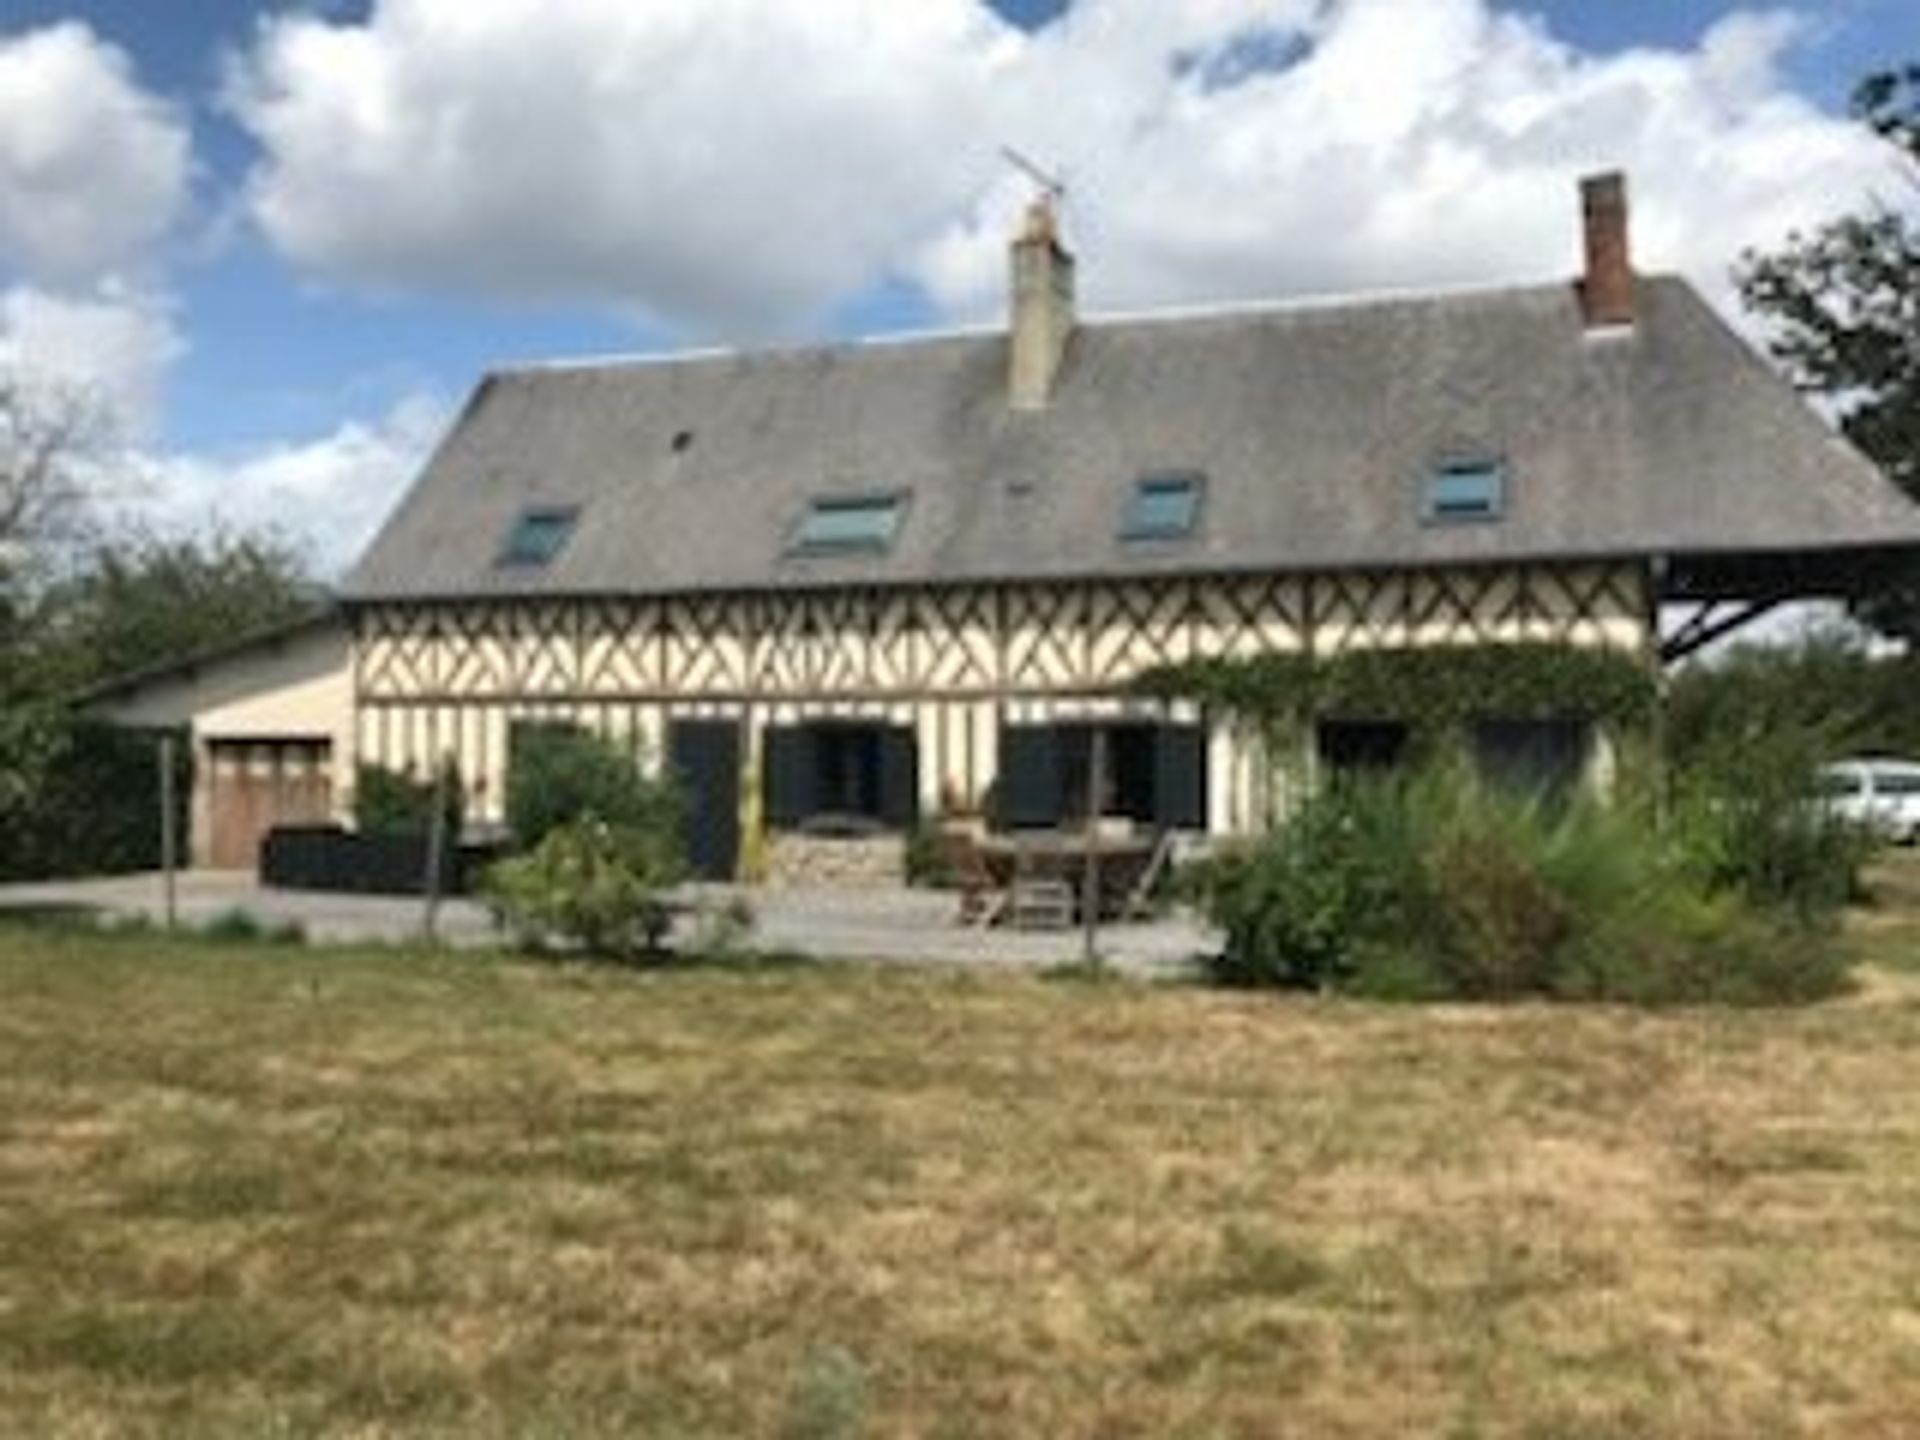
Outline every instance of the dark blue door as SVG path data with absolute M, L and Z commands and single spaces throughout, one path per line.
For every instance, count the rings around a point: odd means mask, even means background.
M 730 881 L 736 877 L 740 845 L 740 784 L 741 734 L 738 722 L 723 720 L 676 720 L 669 725 L 668 759 L 680 785 L 686 813 L 688 863 L 695 878 Z

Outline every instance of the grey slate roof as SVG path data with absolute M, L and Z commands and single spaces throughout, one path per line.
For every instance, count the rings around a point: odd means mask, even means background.
M 1592 556 L 1798 551 L 1920 545 L 1920 513 L 1756 357 L 1682 280 L 1645 280 L 1632 330 L 1587 334 L 1572 286 L 1083 324 L 1074 336 L 1053 406 L 1019 414 L 1005 404 L 1006 338 L 999 334 L 503 372 L 490 376 L 345 585 L 347 599 L 682 591 L 1203 571 L 1288 570 Z M 910 506 L 890 554 L 788 557 L 785 543 L 812 496 L 910 491 Z M 1509 469 L 1506 518 L 1491 524 L 1423 525 L 1419 485 L 1435 457 L 1465 451 L 1505 456 Z M 1208 476 L 1199 529 L 1189 542 L 1126 542 L 1118 538 L 1125 496 L 1142 471 L 1201 470 Z M 566 550 L 544 571 L 496 566 L 501 541 L 525 505 L 579 505 L 581 521 Z

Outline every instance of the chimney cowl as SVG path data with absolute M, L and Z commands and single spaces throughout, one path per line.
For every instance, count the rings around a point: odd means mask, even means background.
M 1616 171 L 1587 177 L 1581 183 L 1584 234 L 1585 270 L 1579 289 L 1585 322 L 1589 329 L 1629 326 L 1635 322 L 1636 280 L 1633 266 L 1627 180 L 1623 173 Z

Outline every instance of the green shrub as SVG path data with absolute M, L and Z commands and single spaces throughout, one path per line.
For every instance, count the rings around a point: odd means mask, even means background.
M 672 918 L 662 893 L 684 877 L 684 864 L 677 826 L 617 826 L 591 815 L 549 829 L 530 851 L 492 866 L 486 874 L 482 890 L 497 919 L 530 948 L 574 947 L 595 958 L 631 959 L 658 952 Z
M 1757 907 L 1786 911 L 1805 924 L 1827 921 L 1861 891 L 1861 869 L 1874 848 L 1871 835 L 1826 808 L 1817 797 L 1817 767 L 1824 755 L 1817 733 L 1790 729 L 1769 733 L 1731 734 L 1699 747 L 1676 783 L 1674 827 L 1688 861 L 1706 889 L 1735 893 Z
M 159 732 L 128 729 L 81 717 L 52 704 L 13 703 L 11 696 L 0 707 L 0 879 L 21 880 L 156 870 L 161 862 Z M 174 832 L 183 864 L 193 788 L 193 747 L 183 731 L 175 734 L 173 788 Z
M 1504 1000 L 1550 991 L 1558 954 L 1575 929 L 1576 917 L 1568 898 L 1560 895 L 1539 866 L 1537 852 L 1524 842 L 1530 837 L 1502 833 L 1490 828 L 1468 829 L 1443 838 L 1427 859 L 1426 883 L 1432 897 L 1432 928 L 1426 932 L 1448 994 L 1467 999 Z
M 403 772 L 364 762 L 357 769 L 354 796 L 355 827 L 363 834 L 422 836 L 430 834 L 436 785 L 432 778 L 418 779 L 411 770 Z M 464 821 L 464 791 L 458 766 L 450 757 L 443 764 L 445 835 L 457 840 Z
M 1680 834 L 1659 829 L 1644 812 L 1589 803 L 1547 809 L 1442 772 L 1411 781 L 1348 786 L 1313 800 L 1250 852 L 1214 863 L 1202 887 L 1202 903 L 1227 940 L 1213 972 L 1225 984 L 1330 988 L 1374 998 L 1500 1000 L 1536 997 L 1662 1004 L 1715 1001 L 1735 1004 L 1796 1003 L 1832 994 L 1845 985 L 1844 958 L 1826 930 L 1795 909 L 1762 904 L 1699 865 Z
M 1355 978 L 1356 960 L 1372 939 L 1386 939 L 1410 930 L 1410 921 L 1427 908 L 1424 880 L 1401 819 L 1403 796 L 1390 785 L 1364 784 L 1314 798 L 1258 846 L 1222 857 L 1193 873 L 1202 906 L 1227 938 L 1213 969 L 1217 979 L 1232 986 L 1341 987 Z
M 517 846 L 527 851 L 536 848 L 550 832 L 591 815 L 617 830 L 678 830 L 681 819 L 679 800 L 671 781 L 645 776 L 636 757 L 624 749 L 571 723 L 521 722 L 511 729 L 504 815 Z
M 196 932 L 200 938 L 216 944 L 235 944 L 295 946 L 304 944 L 307 938 L 304 926 L 296 921 L 269 923 L 245 907 L 233 906 L 218 912 L 200 925 Z

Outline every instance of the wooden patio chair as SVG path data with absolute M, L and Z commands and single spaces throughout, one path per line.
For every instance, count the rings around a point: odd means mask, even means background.
M 1056 875 L 1034 873 L 1025 849 L 1016 848 L 1014 873 L 1008 896 L 1009 922 L 1015 929 L 1038 930 L 1070 929 L 1075 919 L 1075 891 L 1070 882 Z
M 942 857 L 960 895 L 958 924 L 984 927 L 997 923 L 1005 912 L 1009 899 L 1008 892 L 994 876 L 972 834 L 952 829 L 941 834 Z
M 1121 911 L 1122 918 L 1131 920 L 1152 918 L 1154 911 L 1152 896 L 1160 877 L 1172 864 L 1176 842 L 1175 831 L 1166 830 L 1161 833 L 1147 864 L 1125 899 Z

